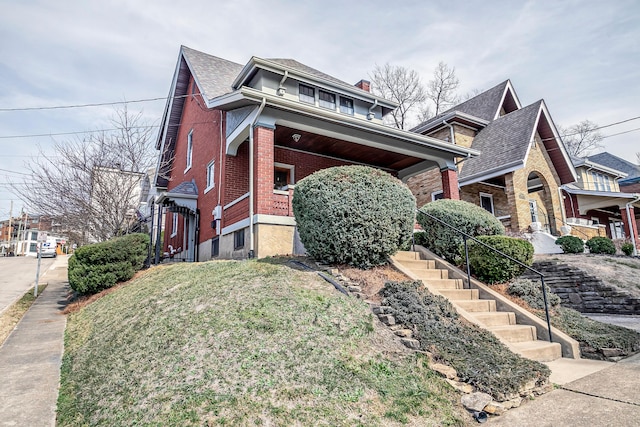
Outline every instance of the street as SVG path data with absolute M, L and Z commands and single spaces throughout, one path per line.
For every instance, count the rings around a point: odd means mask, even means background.
M 37 267 L 37 257 L 0 257 L 0 314 L 14 302 L 22 296 L 28 289 L 33 289 Z M 47 280 L 43 275 L 54 262 L 54 258 L 44 258 L 41 260 L 40 277 L 40 283 Z

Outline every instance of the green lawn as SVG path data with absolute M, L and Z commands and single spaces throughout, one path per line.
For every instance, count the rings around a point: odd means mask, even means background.
M 378 328 L 367 305 L 362 301 L 342 295 L 313 272 L 297 270 L 293 264 L 264 261 L 229 262 L 163 265 L 145 272 L 129 284 L 89 305 L 68 318 L 58 409 L 58 425 L 156 425 L 305 426 L 310 425 L 343 426 L 409 425 L 424 426 L 463 425 L 468 416 L 459 404 L 459 395 L 445 382 L 426 367 L 426 359 L 405 350 L 385 328 Z

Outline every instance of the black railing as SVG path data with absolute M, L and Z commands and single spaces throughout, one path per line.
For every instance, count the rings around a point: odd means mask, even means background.
M 499 250 L 458 229 L 442 220 L 420 209 L 416 209 L 418 213 L 424 215 L 461 235 L 463 239 L 465 252 L 465 262 L 467 273 L 467 281 L 469 288 L 471 285 L 471 278 L 468 249 L 468 240 L 471 240 L 511 261 L 540 276 L 547 325 L 549 338 L 549 342 L 553 342 L 552 337 L 551 325 L 549 312 L 547 295 L 544 280 L 544 275 L 540 272 L 506 254 Z

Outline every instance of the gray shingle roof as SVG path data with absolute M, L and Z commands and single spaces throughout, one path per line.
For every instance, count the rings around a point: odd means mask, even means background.
M 166 193 L 173 195 L 189 195 L 198 196 L 198 191 L 195 182 L 191 181 L 184 181 Z
M 287 67 L 301 71 L 315 76 L 319 78 L 323 79 L 342 85 L 353 86 L 341 80 L 308 66 L 297 61 L 293 59 L 283 58 L 266 58 L 270 61 L 276 62 Z
M 455 111 L 460 112 L 488 121 L 492 121 L 500 109 L 502 98 L 509 80 L 505 81 L 492 88 L 487 90 L 468 100 L 422 123 L 414 128 L 415 129 L 426 127 L 433 123 L 440 123 L 443 117 Z
M 588 156 L 587 159 L 592 162 L 627 174 L 626 180 L 640 176 L 640 166 L 607 152 L 603 152 L 592 156 Z
M 225 94 L 232 92 L 232 83 L 242 69 L 243 65 L 217 57 L 183 46 L 184 55 L 191 67 L 202 90 L 205 94 L 207 98 L 212 99 Z
M 501 169 L 507 166 L 524 159 L 528 149 L 528 145 L 533 134 L 537 116 L 540 110 L 542 100 L 533 104 L 500 117 L 490 123 L 476 135 L 471 148 L 481 151 L 481 155 L 465 161 L 460 174 L 460 182 L 480 174 L 484 175 Z

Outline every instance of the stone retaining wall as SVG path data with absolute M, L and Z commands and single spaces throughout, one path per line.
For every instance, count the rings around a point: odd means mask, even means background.
M 534 263 L 532 267 L 545 275 L 545 283 L 549 288 L 562 299 L 562 306 L 572 308 L 580 312 L 587 313 L 632 314 L 640 314 L 640 299 L 621 289 L 606 284 L 596 277 L 592 276 L 577 268 L 553 261 L 542 261 Z M 538 280 L 539 276 L 529 272 L 521 276 L 532 280 Z

